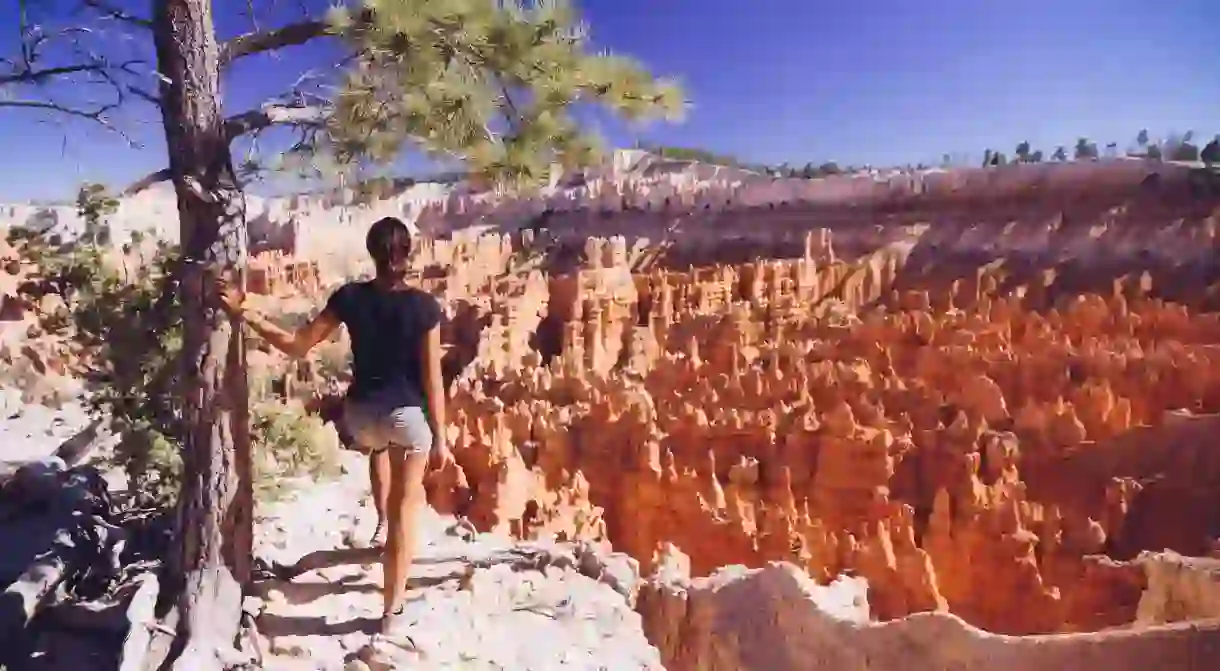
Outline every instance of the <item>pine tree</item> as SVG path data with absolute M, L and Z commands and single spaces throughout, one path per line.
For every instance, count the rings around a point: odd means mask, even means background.
M 1167 140 L 1164 150 L 1166 159 L 1172 161 L 1194 162 L 1199 160 L 1200 156 L 1200 151 L 1198 147 L 1192 143 L 1193 137 L 1193 131 L 1188 131 L 1181 136 L 1171 135 Z
M 592 52 L 571 5 L 561 0 L 520 4 L 513 0 L 370 0 L 296 23 L 220 40 L 214 31 L 212 0 L 152 0 L 152 17 L 139 17 L 104 0 L 79 0 L 105 20 L 93 27 L 68 26 L 54 35 L 68 41 L 120 24 L 155 44 L 159 93 L 148 90 L 130 65 L 82 48 L 77 62 L 40 62 L 36 46 L 46 44 L 50 30 L 21 19 L 21 53 L 15 59 L 0 59 L 0 87 L 75 87 L 77 76 L 90 76 L 125 96 L 156 102 L 165 130 L 169 167 L 138 182 L 128 193 L 161 180 L 172 180 L 178 200 L 182 246 L 177 284 L 183 317 L 181 392 L 184 402 L 178 545 L 164 589 L 176 591 L 181 646 L 174 668 L 203 671 L 239 664 L 235 649 L 243 592 L 251 577 L 252 501 L 248 403 L 243 340 L 218 309 L 212 278 L 243 270 L 247 252 L 245 198 L 230 146 L 236 138 L 273 126 L 294 126 L 305 134 L 292 153 L 322 171 L 341 173 L 389 161 L 410 147 L 463 161 L 473 173 L 502 185 L 528 187 L 544 181 L 553 162 L 569 168 L 587 164 L 598 157 L 598 140 L 576 123 L 570 108 L 579 103 L 599 103 L 628 120 L 680 116 L 685 103 L 676 84 L 659 80 L 628 58 Z M 238 59 L 334 35 L 346 44 L 350 64 L 333 99 L 300 92 L 235 115 L 226 116 L 221 104 L 222 71 Z M 36 108 L 89 119 L 113 129 L 113 102 L 68 106 L 48 95 L 44 100 L 15 100 L 0 95 L 0 107 Z
M 1076 160 L 1093 160 L 1099 157 L 1098 150 L 1096 144 L 1081 136 L 1078 140 L 1075 146 L 1074 153 Z
M 1031 148 L 1028 141 L 1023 141 L 1018 144 L 1014 152 L 1016 157 L 1017 162 L 1024 163 L 1029 162 L 1031 152 Z
M 1220 135 L 1213 138 L 1202 150 L 1200 156 L 1200 160 L 1209 165 L 1220 163 Z

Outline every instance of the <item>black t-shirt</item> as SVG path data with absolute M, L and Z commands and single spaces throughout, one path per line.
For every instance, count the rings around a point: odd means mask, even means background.
M 418 289 L 384 290 L 369 282 L 348 283 L 333 293 L 325 307 L 348 328 L 353 356 L 353 382 L 347 393 L 352 400 L 382 404 L 391 407 L 425 407 L 423 346 L 426 333 L 439 323 L 442 313 L 439 302 L 430 294 Z

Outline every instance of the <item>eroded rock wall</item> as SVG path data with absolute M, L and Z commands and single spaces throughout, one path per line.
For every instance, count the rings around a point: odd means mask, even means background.
M 844 581 L 821 588 L 792 564 L 776 563 L 759 569 L 727 568 L 705 578 L 651 583 L 643 587 L 638 601 L 647 635 L 660 651 L 664 666 L 671 671 L 741 671 L 832 670 L 905 671 L 909 669 L 953 669 L 961 671 L 1025 671 L 1033 669 L 1108 669 L 1114 671 L 1157 669 L 1211 669 L 1220 657 L 1220 621 L 1214 620 L 1146 629 L 1052 636 L 1010 637 L 983 632 L 950 613 L 925 613 L 886 623 L 870 622 L 864 609 L 852 605 L 853 590 L 857 601 L 864 591 L 859 585 Z
M 1213 558 L 1185 557 L 1172 553 L 1148 553 L 1140 557 L 1138 561 L 1146 571 L 1148 578 L 1148 587 L 1141 598 L 1136 618 L 1136 626 L 1144 626 L 1208 619 L 1220 619 L 1220 560 Z

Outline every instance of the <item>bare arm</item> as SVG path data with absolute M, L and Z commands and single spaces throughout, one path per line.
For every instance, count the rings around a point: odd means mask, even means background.
M 426 333 L 422 348 L 422 356 L 424 364 L 424 380 L 428 405 L 428 415 L 435 440 L 438 445 L 444 446 L 444 428 L 446 424 L 445 408 L 446 402 L 445 396 L 446 392 L 443 379 L 441 362 L 442 358 L 440 328 L 437 324 Z
M 221 306 L 231 317 L 244 319 L 249 326 L 275 348 L 294 358 L 303 357 L 320 342 L 330 336 L 340 326 L 340 320 L 329 307 L 324 309 L 302 328 L 291 333 L 245 306 L 245 294 L 224 282 L 220 282 L 218 289 Z
M 330 310 L 324 309 L 305 325 L 294 332 L 289 332 L 259 314 L 248 309 L 242 309 L 241 314 L 251 328 L 275 348 L 294 358 L 302 358 L 319 343 L 328 338 L 338 327 L 340 323 Z

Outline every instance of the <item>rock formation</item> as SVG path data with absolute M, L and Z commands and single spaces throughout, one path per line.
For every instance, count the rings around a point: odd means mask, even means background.
M 994 274 L 982 273 L 969 285 L 956 281 L 943 298 L 910 288 L 897 291 L 905 254 L 885 247 L 859 261 L 799 259 L 637 275 L 622 295 L 607 291 L 605 268 L 577 271 L 575 279 L 554 278 L 546 320 L 559 320 L 561 341 L 548 362 L 538 350 L 510 357 L 511 328 L 488 326 L 471 375 L 453 391 L 453 439 L 462 472 L 435 484 L 435 504 L 465 515 L 479 528 L 511 530 L 525 536 L 607 539 L 651 570 L 654 548 L 669 542 L 688 554 L 696 576 L 728 564 L 790 560 L 824 581 L 850 569 L 869 580 L 872 614 L 885 620 L 927 610 L 949 610 L 990 631 L 1014 634 L 1098 629 L 1131 622 L 1146 582 L 1143 571 L 1098 556 L 1130 557 L 1142 550 L 1208 551 L 1219 520 L 1206 487 L 1189 495 L 1220 468 L 1189 435 L 1203 436 L 1216 421 L 1206 416 L 1171 419 L 1170 410 L 1216 413 L 1220 378 L 1209 343 L 1217 322 L 1151 296 L 1137 278 L 1041 312 L 1026 307 L 1048 289 L 1043 274 L 1002 290 Z M 1111 465 L 1136 439 L 1145 454 L 1165 439 L 1184 455 Z M 1151 511 L 1170 501 L 1191 511 L 1177 526 Z M 1193 465 L 1191 473 L 1167 470 L 1176 463 Z

